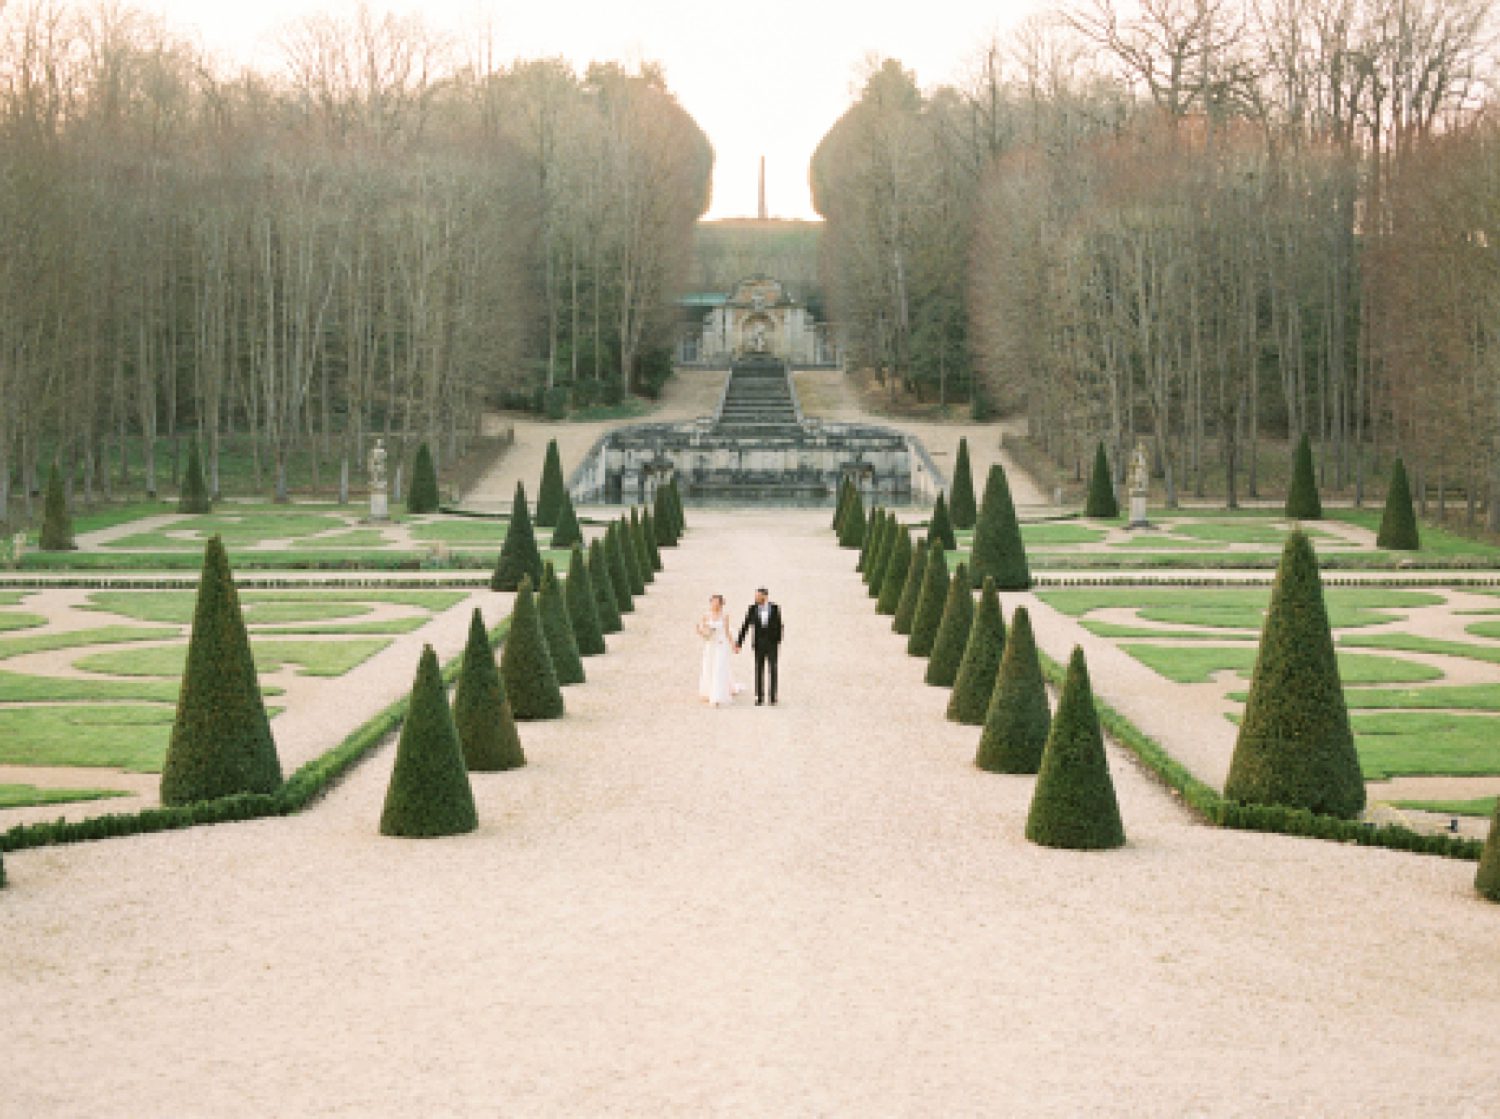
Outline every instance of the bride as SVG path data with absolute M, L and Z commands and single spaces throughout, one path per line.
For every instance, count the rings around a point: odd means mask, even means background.
M 732 680 L 732 657 L 734 646 L 729 634 L 729 622 L 725 612 L 723 595 L 714 594 L 710 599 L 708 612 L 699 619 L 696 629 L 705 642 L 700 675 L 699 694 L 704 701 L 715 707 L 729 705 L 740 688 Z

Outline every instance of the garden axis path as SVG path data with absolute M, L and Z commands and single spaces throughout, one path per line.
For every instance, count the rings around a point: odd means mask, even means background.
M 382 840 L 375 831 L 392 752 L 385 749 L 318 807 L 300 817 L 13 854 L 0 904 L 0 1004 L 6 1008 L 7 1109 L 18 1114 L 525 1115 L 1486 1114 L 1500 1090 L 1483 1008 L 1500 1005 L 1496 909 L 1471 894 L 1472 864 L 1200 827 L 1118 752 L 1111 756 L 1131 846 L 1088 855 L 1033 848 L 1022 837 L 1032 779 L 984 774 L 971 765 L 976 732 L 944 722 L 945 691 L 926 687 L 817 513 L 692 514 L 691 533 L 583 687 L 569 689 L 566 720 L 523 726 L 528 768 L 474 779 L 483 826 L 470 836 L 434 841 Z M 737 614 L 761 581 L 786 610 L 782 706 L 707 711 L 694 698 L 699 647 L 691 627 L 709 592 L 724 590 Z

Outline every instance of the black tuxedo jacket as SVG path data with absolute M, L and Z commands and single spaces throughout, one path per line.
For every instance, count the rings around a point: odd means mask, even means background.
M 743 645 L 747 631 L 754 630 L 753 648 L 759 651 L 767 651 L 775 649 L 781 643 L 783 630 L 781 612 L 778 605 L 773 602 L 769 604 L 768 624 L 761 625 L 759 606 L 752 603 L 748 610 L 735 644 Z

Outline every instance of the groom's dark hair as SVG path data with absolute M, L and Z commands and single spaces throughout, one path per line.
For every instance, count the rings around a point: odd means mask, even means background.
M 756 593 L 768 595 L 769 594 L 768 590 L 764 587 L 758 587 Z

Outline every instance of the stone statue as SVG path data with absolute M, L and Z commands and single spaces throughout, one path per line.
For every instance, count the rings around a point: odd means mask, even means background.
M 383 445 L 383 439 L 377 438 L 374 446 L 370 452 L 368 462 L 369 485 L 372 490 L 378 488 L 383 490 L 386 486 L 386 465 L 387 453 Z
M 1139 440 L 1131 458 L 1128 480 L 1129 490 L 1129 517 L 1127 528 L 1151 528 L 1147 515 L 1147 503 L 1149 494 L 1150 476 L 1149 460 L 1145 440 Z
M 767 348 L 767 340 L 765 328 L 763 324 L 756 324 L 753 331 L 752 338 L 752 348 L 755 353 L 762 354 L 766 352 Z
M 1128 478 L 1129 492 L 1133 495 L 1148 496 L 1150 477 L 1147 450 L 1144 440 L 1139 440 L 1132 455 Z
M 370 504 L 370 522 L 383 522 L 389 520 L 389 504 L 386 474 L 386 465 L 387 453 L 383 445 L 383 440 L 377 438 L 375 445 L 370 451 L 368 465 Z

